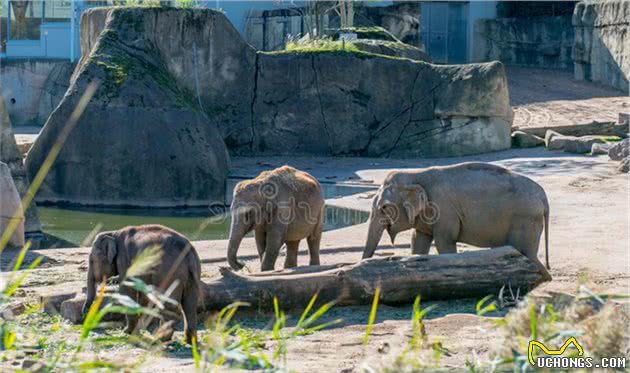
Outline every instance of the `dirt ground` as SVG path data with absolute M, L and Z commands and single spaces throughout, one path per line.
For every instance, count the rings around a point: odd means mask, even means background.
M 540 286 L 535 292 L 560 291 L 575 292 L 579 278 L 588 278 L 592 291 L 630 293 L 630 267 L 628 221 L 628 176 L 615 172 L 615 164 L 603 157 L 573 156 L 537 148 L 525 150 L 512 150 L 478 156 L 453 159 L 412 160 L 330 158 L 294 158 L 287 161 L 292 165 L 309 171 L 322 180 L 353 183 L 380 183 L 390 170 L 412 168 L 476 160 L 495 163 L 527 175 L 542 185 L 548 194 L 551 208 L 550 253 L 553 281 Z M 376 366 L 384 356 L 377 351 L 387 344 L 393 349 L 402 344 L 405 334 L 409 332 L 411 309 L 380 306 L 377 321 L 366 352 L 361 342 L 369 315 L 369 307 L 356 307 L 333 309 L 326 318 L 344 318 L 343 325 L 290 341 L 288 348 L 288 368 L 303 372 L 328 371 L 351 371 L 366 363 Z M 490 318 L 475 316 L 474 309 L 476 299 L 451 302 L 430 302 L 438 307 L 427 316 L 426 331 L 431 339 L 441 342 L 449 353 L 440 357 L 440 367 L 463 367 L 467 360 L 488 358 L 498 332 L 494 329 Z M 84 285 L 86 249 L 54 249 L 35 251 L 29 255 L 45 255 L 46 263 L 30 277 L 26 292 L 66 292 L 70 289 L 80 290 Z M 324 233 L 321 255 L 322 264 L 360 261 L 367 228 L 366 223 Z M 225 265 L 226 241 L 198 241 L 195 245 L 202 259 L 204 279 L 216 275 L 219 267 Z M 268 158 L 262 161 L 251 158 L 237 158 L 233 160 L 234 174 L 253 175 L 263 168 L 274 167 L 286 163 L 286 158 Z M 167 371 L 173 368 L 192 368 L 192 359 L 169 355 L 153 360 L 145 369 L 155 371 Z M 369 210 L 371 191 L 327 201 L 333 205 Z M 242 244 L 239 255 L 252 270 L 257 270 L 258 266 L 253 238 L 246 238 Z M 409 234 L 401 234 L 394 249 L 384 237 L 378 252 L 408 254 Z M 299 262 L 305 265 L 309 259 L 304 243 L 300 252 Z M 460 251 L 476 249 L 460 245 Z M 261 321 L 258 326 L 265 327 L 268 323 Z
M 618 120 L 618 113 L 625 112 L 630 112 L 630 99 L 628 95 L 612 88 L 590 82 L 573 80 L 573 72 L 513 67 L 508 67 L 507 72 L 510 102 L 514 110 L 514 119 L 513 126 L 521 129 L 535 127 L 550 127 L 585 124 L 595 121 L 600 122 L 614 122 Z
M 492 162 L 529 176 L 543 186 L 548 195 L 551 208 L 550 239 L 550 257 L 553 280 L 534 290 L 538 294 L 553 291 L 575 292 L 579 281 L 586 281 L 593 291 L 630 294 L 629 190 L 628 175 L 616 173 L 616 165 L 604 156 L 578 156 L 535 148 L 510 150 L 477 156 L 442 159 L 387 159 L 298 157 L 232 158 L 232 175 L 253 176 L 262 170 L 282 165 L 286 163 L 309 172 L 324 182 L 378 185 L 390 170 L 424 167 L 470 161 Z M 394 307 L 381 306 L 378 311 L 375 326 L 367 348 L 363 348 L 362 341 L 369 313 L 369 307 L 332 308 L 326 319 L 343 318 L 342 325 L 292 340 L 288 345 L 287 368 L 302 372 L 342 372 L 359 371 L 363 365 L 377 366 L 390 355 L 378 351 L 400 348 L 409 332 L 411 307 Z M 512 103 L 515 107 L 515 122 L 541 126 L 548 122 L 576 124 L 596 120 L 616 120 L 618 111 L 629 111 L 630 100 L 617 91 L 588 83 L 571 81 L 570 74 L 530 69 L 508 69 Z M 445 349 L 439 360 L 439 367 L 464 368 L 467 362 L 489 357 L 499 333 L 493 323 L 493 318 L 475 316 L 476 299 L 445 302 L 428 302 L 422 306 L 434 304 L 438 307 L 427 315 L 426 331 L 431 341 L 439 341 Z M 79 290 L 84 286 L 87 248 L 34 250 L 27 255 L 27 262 L 39 255 L 45 256 L 44 264 L 30 275 L 23 296 Z M 360 260 L 367 230 L 366 223 L 324 233 L 321 256 L 322 264 Z M 220 266 L 224 266 L 227 241 L 194 242 L 203 263 L 203 278 L 215 276 Z M 143 365 L 144 371 L 193 371 L 193 363 L 190 354 L 166 353 Z M 368 192 L 330 200 L 327 204 L 369 211 L 372 192 Z M 384 236 L 378 254 L 392 253 L 407 254 L 410 234 L 400 234 L 394 249 Z M 239 256 L 253 270 L 258 269 L 257 256 L 252 238 L 246 238 L 240 247 Z M 301 247 L 299 263 L 303 265 L 309 260 L 304 242 Z M 6 269 L 12 255 L 2 255 L 2 268 Z M 268 326 L 267 321 L 252 321 L 257 328 Z M 460 251 L 476 249 L 460 245 Z M 492 315 L 500 317 L 504 310 Z M 540 258 L 544 255 L 541 242 Z

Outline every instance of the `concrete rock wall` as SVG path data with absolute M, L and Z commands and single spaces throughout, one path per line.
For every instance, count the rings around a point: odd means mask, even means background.
M 61 100 L 68 87 L 74 64 L 66 61 L 49 61 L 11 60 L 0 64 L 0 91 L 12 122 L 14 126 L 29 125 L 41 126 Z
M 223 34 L 236 32 L 219 12 L 160 9 L 113 9 L 92 9 L 86 13 L 87 20 L 93 14 L 97 20 L 106 20 L 90 54 L 82 56 L 82 62 L 75 72 L 70 88 L 56 110 L 52 113 L 27 156 L 26 164 L 29 175 L 34 175 L 66 126 L 70 117 L 89 87 L 97 88 L 67 140 L 38 194 L 38 201 L 87 205 L 155 207 L 203 206 L 223 202 L 228 166 L 228 157 L 222 135 L 214 123 L 223 120 L 227 112 L 218 112 L 209 118 L 202 108 L 205 102 L 225 102 L 224 109 L 234 118 L 241 120 L 250 113 L 248 104 L 244 113 L 230 106 L 232 102 L 242 100 L 243 96 L 222 87 L 238 86 L 241 80 L 247 83 L 248 77 L 237 74 L 245 69 L 238 64 L 247 63 L 246 49 L 225 43 L 234 38 Z M 215 48 L 226 52 L 221 59 L 214 58 Z M 229 57 L 228 51 L 237 51 Z
M 508 103 L 507 88 L 503 66 L 498 63 L 457 66 L 440 66 L 409 60 L 333 52 L 296 54 L 290 53 L 259 54 L 256 91 L 253 109 L 252 152 L 263 153 L 380 156 L 410 157 L 415 156 L 452 156 L 505 149 L 509 147 L 509 131 L 511 124 L 511 110 Z M 237 148 L 237 152 L 246 153 L 249 149 Z
M 478 61 L 485 61 L 498 60 L 508 65 L 572 70 L 573 64 L 571 53 L 574 41 L 574 34 L 571 22 L 571 16 L 537 16 L 531 17 L 484 19 L 478 20 L 474 26 L 474 39 L 473 60 Z
M 27 191 L 29 186 L 29 180 L 23 163 L 21 154 L 18 150 L 12 128 L 11 122 L 2 97 L 0 95 L 0 162 L 4 163 L 9 169 L 15 185 L 20 196 L 23 198 Z M 24 232 L 28 238 L 38 238 L 41 234 L 41 226 L 37 209 L 34 203 L 27 209 L 24 215 L 25 219 L 24 226 Z
M 575 29 L 575 41 L 573 57 L 575 61 L 574 72 L 575 78 L 579 80 L 587 80 L 597 82 L 617 88 L 627 93 L 629 92 L 630 69 L 630 0 L 613 0 L 593 1 L 589 0 L 578 3 L 573 14 L 573 25 Z
M 98 88 L 72 132 L 42 188 L 39 200 L 95 205 L 175 206 L 202 205 L 223 199 L 228 163 L 225 145 L 235 154 L 298 154 L 388 156 L 448 156 L 479 153 L 509 148 L 512 113 L 509 103 L 505 71 L 500 63 L 443 66 L 358 51 L 258 52 L 245 43 L 223 14 L 212 10 L 148 8 L 101 8 L 87 11 L 82 19 L 83 45 L 92 46 L 92 50 L 84 54 L 75 72 L 68 92 L 51 116 L 27 157 L 28 174 L 34 174 L 89 86 L 98 83 Z

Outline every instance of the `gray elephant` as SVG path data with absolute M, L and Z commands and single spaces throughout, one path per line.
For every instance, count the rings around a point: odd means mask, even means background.
M 227 258 L 229 265 L 235 270 L 241 269 L 244 265 L 237 260 L 237 251 L 244 236 L 253 230 L 257 248 L 261 262 L 261 271 L 273 270 L 282 244 L 286 243 L 287 253 L 284 268 L 297 267 L 297 258 L 300 239 L 307 239 L 310 257 L 310 265 L 318 265 L 320 244 L 324 217 L 324 199 L 319 182 L 309 174 L 288 166 L 284 166 L 273 170 L 263 172 L 254 179 L 243 181 L 237 184 L 234 190 L 231 208 L 231 222 Z
M 363 258 L 372 257 L 384 231 L 387 230 L 393 244 L 397 233 L 414 228 L 411 245 L 413 254 L 428 254 L 433 239 L 439 254 L 456 253 L 456 243 L 460 242 L 481 247 L 496 247 L 504 245 L 511 245 L 538 265 L 546 280 L 551 280 L 550 274 L 537 257 L 540 238 L 544 225 L 547 269 L 549 268 L 548 241 L 549 204 L 543 188 L 529 178 L 512 172 L 499 166 L 483 163 L 464 163 L 455 165 L 411 171 L 396 171 L 389 174 L 374 198 L 369 223 L 369 230 Z
M 161 254 L 158 260 L 149 271 L 137 276 L 146 283 L 154 286 L 162 292 L 169 288 L 176 279 L 179 283 L 169 297 L 178 302 L 185 316 L 185 339 L 189 343 L 196 337 L 197 305 L 200 298 L 200 278 L 201 270 L 199 257 L 191 243 L 180 233 L 160 225 L 144 225 L 142 226 L 131 226 L 115 231 L 101 232 L 94 240 L 89 258 L 87 285 L 87 298 L 83 308 L 84 315 L 94 301 L 99 283 L 114 276 L 119 276 L 120 292 L 144 306 L 148 305 L 148 300 L 144 294 L 122 285 L 131 264 L 138 255 L 145 250 L 158 247 Z M 126 333 L 137 333 L 139 315 L 126 315 L 127 322 Z M 166 310 L 172 316 L 180 313 L 177 307 L 173 306 Z M 172 332 L 171 329 L 165 339 L 170 339 Z

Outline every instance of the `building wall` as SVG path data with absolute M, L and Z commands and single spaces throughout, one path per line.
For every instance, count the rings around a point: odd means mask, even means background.
M 474 40 L 474 26 L 479 20 L 486 19 L 494 19 L 497 15 L 497 1 L 474 1 L 469 3 L 468 8 L 467 37 L 468 55 L 467 61 L 470 62 L 474 61 L 474 53 L 475 49 Z
M 574 38 L 574 34 L 570 14 L 560 16 L 547 16 L 482 19 L 477 20 L 474 25 L 473 41 L 474 47 L 471 51 L 471 60 L 477 62 L 495 60 L 499 60 L 508 65 L 571 70 L 573 66 L 571 55 Z
M 28 125 L 34 125 L 39 126 L 43 125 L 49 115 L 61 100 L 69 85 L 69 81 L 74 65 L 68 61 L 52 60 L 9 60 L 0 64 L 0 94 L 4 99 L 13 126 Z

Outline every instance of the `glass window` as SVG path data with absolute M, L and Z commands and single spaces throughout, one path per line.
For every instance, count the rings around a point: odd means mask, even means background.
M 9 39 L 12 40 L 40 40 L 40 24 L 41 26 L 44 10 L 44 5 L 43 1 L 9 0 L 9 7 L 10 26 Z
M 48 23 L 55 22 L 69 22 L 71 17 L 72 3 L 70 0 L 46 0 L 45 3 L 44 22 Z

